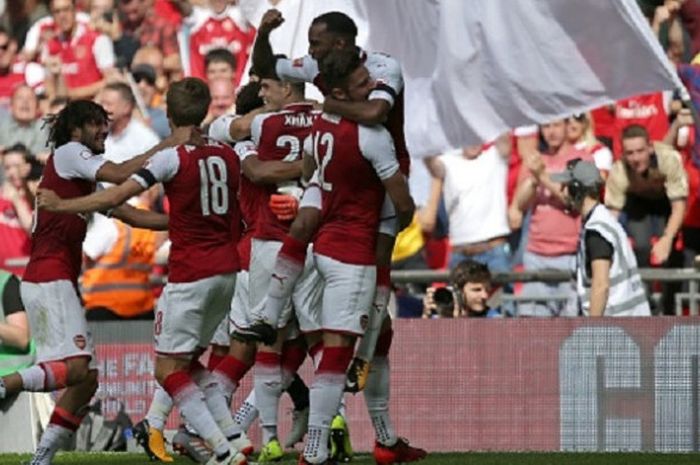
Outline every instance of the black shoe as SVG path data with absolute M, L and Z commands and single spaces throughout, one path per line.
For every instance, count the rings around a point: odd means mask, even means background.
M 234 332 L 234 336 L 246 342 L 261 342 L 269 347 L 274 344 L 277 338 L 277 330 L 271 325 L 263 321 L 254 322 L 249 328 L 237 328 Z

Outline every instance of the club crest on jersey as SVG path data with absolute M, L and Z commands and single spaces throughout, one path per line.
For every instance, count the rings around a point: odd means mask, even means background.
M 295 67 L 303 67 L 303 58 L 297 58 L 292 61 L 292 65 Z
M 74 336 L 73 341 L 75 345 L 78 349 L 83 350 L 86 346 L 86 340 L 85 336 L 81 335 L 78 335 Z
M 369 319 L 368 315 L 362 315 L 360 318 L 360 326 L 363 331 L 366 331 L 367 327 L 368 327 Z

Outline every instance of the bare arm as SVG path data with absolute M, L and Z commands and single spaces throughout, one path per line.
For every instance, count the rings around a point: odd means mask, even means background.
M 393 202 L 396 212 L 400 231 L 406 228 L 412 221 L 415 210 L 415 204 L 410 194 L 408 184 L 402 173 L 398 172 L 383 181 L 387 193 Z
M 68 199 L 63 199 L 59 197 L 52 191 L 44 189 L 40 189 L 37 196 L 39 208 L 60 213 L 86 213 L 109 210 L 121 204 L 130 198 L 141 193 L 145 190 L 143 186 L 134 180 L 130 179 L 121 184 L 99 191 L 93 193 L 87 196 Z
M 275 62 L 276 61 L 272 49 L 269 38 L 271 31 L 280 26 L 284 20 L 280 12 L 274 9 L 269 9 L 263 16 L 257 32 L 257 37 L 253 47 L 252 60 L 252 67 L 259 76 L 268 77 L 276 77 Z
M 599 317 L 603 316 L 608 299 L 610 285 L 609 276 L 611 261 L 607 259 L 596 259 L 591 262 L 592 279 L 589 314 L 592 317 Z
M 302 160 L 303 161 L 302 174 L 302 178 L 304 182 L 309 182 L 314 173 L 317 168 L 316 162 L 313 156 L 305 153 Z
M 442 194 L 443 180 L 437 177 L 432 177 L 429 196 L 425 206 L 417 210 L 417 219 L 420 225 L 421 229 L 424 233 L 432 233 L 435 228 L 440 199 Z
M 242 162 L 242 170 L 245 176 L 252 182 L 258 184 L 275 184 L 279 182 L 295 179 L 301 177 L 302 171 L 303 161 L 299 160 L 291 162 L 275 161 L 262 161 L 256 156 L 249 156 Z
M 253 110 L 239 118 L 235 118 L 231 123 L 229 127 L 229 133 L 231 140 L 236 141 L 250 137 L 251 131 L 251 125 L 254 118 L 258 115 L 270 111 L 264 106 Z
M 5 318 L 5 322 L 0 323 L 0 339 L 1 343 L 21 350 L 27 349 L 30 341 L 30 336 L 28 320 L 25 311 L 10 314 Z
M 375 98 L 370 100 L 355 102 L 338 100 L 328 96 L 323 103 L 323 108 L 325 112 L 339 115 L 361 124 L 371 126 L 379 124 L 383 124 L 386 120 L 391 107 L 390 103 L 383 99 Z
M 123 204 L 113 209 L 112 216 L 134 227 L 154 230 L 159 231 L 167 231 L 168 227 L 169 216 L 167 215 L 147 210 L 135 208 L 128 204 Z

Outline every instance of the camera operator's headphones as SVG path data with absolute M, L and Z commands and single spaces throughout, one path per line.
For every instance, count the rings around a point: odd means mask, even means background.
M 569 196 L 571 199 L 571 203 L 575 205 L 579 205 L 583 200 L 585 196 L 586 190 L 585 186 L 577 179 L 574 178 L 566 184 L 568 190 Z M 566 167 L 567 171 L 573 172 L 578 163 L 582 162 L 582 158 L 575 158 L 568 161 Z

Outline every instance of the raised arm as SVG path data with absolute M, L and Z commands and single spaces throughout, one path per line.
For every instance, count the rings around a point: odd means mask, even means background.
M 275 9 L 269 9 L 263 16 L 257 32 L 257 37 L 253 48 L 252 61 L 254 70 L 259 76 L 270 77 L 276 77 L 275 62 L 276 61 L 273 53 L 269 38 L 270 33 L 284 22 L 281 12 Z

